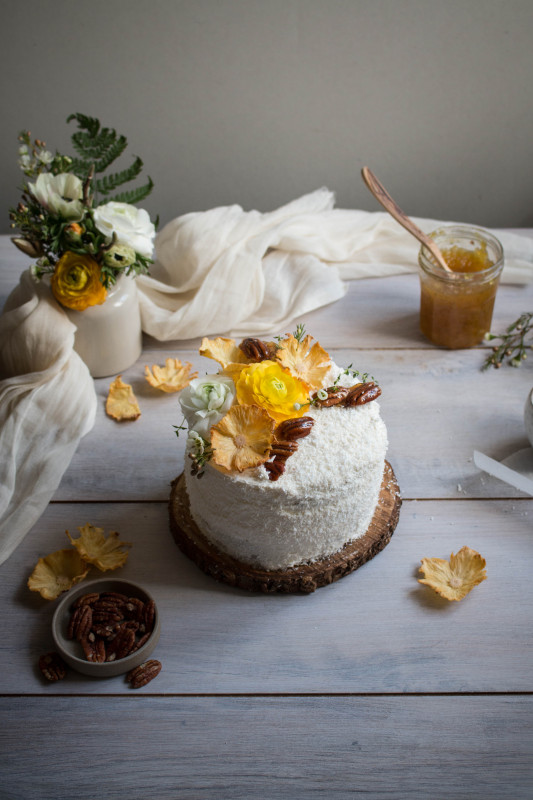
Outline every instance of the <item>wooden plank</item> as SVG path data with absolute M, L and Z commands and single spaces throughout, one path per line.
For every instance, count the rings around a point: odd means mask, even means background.
M 479 471 L 472 461 L 473 450 L 478 449 L 499 460 L 528 445 L 523 420 L 523 410 L 533 379 L 529 361 L 522 369 L 504 368 L 482 372 L 483 354 L 479 351 L 362 351 L 344 349 L 331 351 L 332 357 L 342 366 L 350 364 L 375 376 L 383 388 L 380 404 L 389 435 L 388 459 L 394 468 L 403 496 L 408 498 L 520 497 L 521 493 Z M 179 425 L 183 419 L 177 397 L 159 392 L 148 385 L 144 377 L 144 364 L 163 363 L 168 351 L 161 350 L 143 354 L 138 363 L 124 373 L 124 380 L 132 384 L 143 414 L 136 422 L 117 423 L 105 415 L 105 402 L 111 378 L 95 381 L 99 402 L 95 427 L 81 442 L 55 495 L 56 500 L 80 501 L 99 500 L 167 500 L 171 481 L 183 470 L 185 435 L 176 438 L 172 425 Z M 178 354 L 193 364 L 201 375 L 217 364 L 198 355 L 196 350 Z
M 256 595 L 218 583 L 203 573 L 179 551 L 169 532 L 165 504 L 52 504 L 12 557 L 0 567 L 0 651 L 3 668 L 0 678 L 0 693 L 117 694 L 129 691 L 122 677 L 96 681 L 72 673 L 61 683 L 44 685 L 36 666 L 39 655 L 53 649 L 49 626 L 55 605 L 26 590 L 25 582 L 38 557 L 68 545 L 64 533 L 88 522 L 118 532 L 133 544 L 127 565 L 113 575 L 142 583 L 154 595 L 161 614 L 162 634 L 153 657 L 161 661 L 164 669 L 155 681 L 137 693 L 175 693 L 482 692 L 531 691 L 532 664 L 531 609 L 533 554 L 531 543 L 532 501 L 405 501 L 393 539 L 379 555 L 349 576 L 310 595 Z M 448 603 L 417 582 L 421 557 L 447 557 L 467 544 L 486 557 L 488 578 L 460 603 Z
M 530 798 L 533 776 L 532 697 L 248 698 L 145 698 L 141 704 L 132 698 L 16 698 L 0 700 L 2 752 L 2 797 L 6 800 L 112 800 L 122 796 L 135 800 L 199 800 L 262 800 L 275 797 L 302 800 L 315 797 L 330 800 L 364 796 L 379 800 L 426 800 L 431 797 L 458 800 L 525 800 Z

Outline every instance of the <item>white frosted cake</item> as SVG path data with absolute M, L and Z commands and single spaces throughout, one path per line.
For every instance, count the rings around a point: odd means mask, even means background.
M 377 506 L 384 473 L 387 435 L 376 398 L 381 393 L 378 386 L 352 370 L 339 368 L 317 342 L 312 346 L 300 325 L 295 334 L 275 343 L 246 338 L 239 346 L 227 339 L 202 340 L 201 353 L 220 362 L 220 372 L 192 380 L 179 399 L 188 424 L 188 448 L 193 470 L 186 470 L 185 479 L 191 515 L 199 530 L 218 550 L 251 567 L 274 571 L 322 560 L 340 551 L 346 543 L 364 536 Z

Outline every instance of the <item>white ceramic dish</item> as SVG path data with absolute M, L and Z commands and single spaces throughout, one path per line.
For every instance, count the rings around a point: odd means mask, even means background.
M 54 614 L 52 622 L 52 634 L 57 651 L 68 665 L 73 669 L 83 674 L 103 678 L 113 677 L 127 672 L 146 661 L 154 649 L 159 639 L 160 631 L 160 623 L 159 614 L 156 606 L 154 627 L 151 636 L 143 646 L 130 655 L 118 660 L 100 663 L 87 661 L 84 657 L 80 643 L 74 639 L 69 639 L 67 633 L 72 610 L 72 606 L 76 599 L 87 593 L 118 592 L 131 597 L 135 597 L 145 602 L 153 599 L 151 595 L 139 585 L 129 581 L 110 579 L 100 579 L 93 581 L 79 584 L 68 592 L 60 602 Z

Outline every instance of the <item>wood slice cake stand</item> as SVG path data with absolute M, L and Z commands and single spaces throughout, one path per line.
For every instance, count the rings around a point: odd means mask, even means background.
M 380 552 L 389 542 L 398 522 L 401 503 L 399 489 L 393 469 L 386 461 L 379 500 L 373 517 L 365 535 L 347 544 L 338 552 L 322 560 L 274 571 L 263 570 L 242 562 L 219 550 L 206 539 L 192 518 L 183 473 L 173 481 L 169 504 L 170 528 L 173 536 L 180 549 L 201 569 L 216 580 L 249 591 L 269 593 L 311 593 L 316 589 L 336 581 L 355 570 Z

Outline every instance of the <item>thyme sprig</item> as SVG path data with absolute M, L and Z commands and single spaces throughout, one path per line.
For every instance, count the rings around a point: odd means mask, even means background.
M 504 333 L 500 334 L 486 333 L 485 338 L 486 342 L 499 339 L 502 343 L 493 346 L 492 351 L 482 366 L 482 371 L 491 367 L 500 368 L 503 362 L 507 361 L 510 366 L 519 367 L 527 357 L 527 351 L 533 349 L 533 344 L 525 342 L 533 330 L 533 312 L 525 312 L 508 327 Z
M 194 430 L 189 431 L 187 440 L 188 456 L 192 460 L 191 471 L 191 475 L 201 478 L 204 473 L 204 469 L 206 465 L 213 457 L 214 451 L 210 443 Z M 181 425 L 174 425 L 175 433 L 179 438 L 180 431 L 188 431 L 188 426 L 184 423 L 185 419 Z

